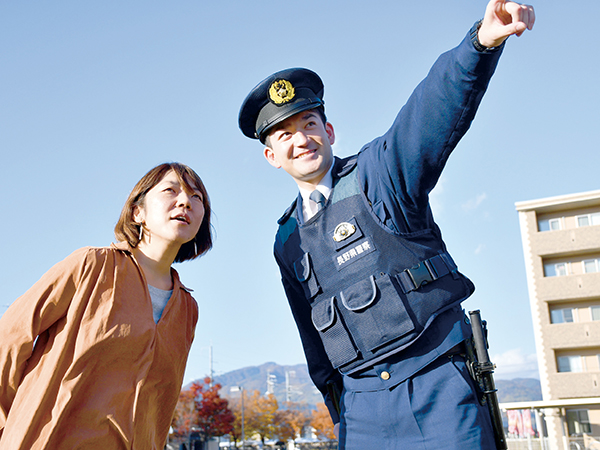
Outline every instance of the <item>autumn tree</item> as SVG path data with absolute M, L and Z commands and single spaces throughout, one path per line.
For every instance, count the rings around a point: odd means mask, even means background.
M 276 431 L 275 418 L 278 408 L 278 403 L 274 395 L 270 394 L 266 396 L 262 395 L 258 390 L 254 390 L 250 395 L 246 395 L 246 391 L 241 391 L 244 398 L 244 432 L 246 439 L 254 435 L 258 435 L 263 444 L 266 440 L 275 436 Z M 236 401 L 231 404 L 233 404 L 235 419 L 232 436 L 234 440 L 241 435 L 241 402 Z
M 284 409 L 279 409 L 276 414 L 275 418 L 276 432 L 280 439 L 285 441 L 292 440 L 301 435 L 303 429 L 309 422 L 309 417 L 302 409 L 302 405 L 290 402 L 287 402 L 283 404 Z
M 198 431 L 205 440 L 213 436 L 219 436 L 230 433 L 233 427 L 234 416 L 228 405 L 228 401 L 220 397 L 219 392 L 221 385 L 217 384 L 210 386 L 211 381 L 210 377 L 206 377 L 201 384 L 197 382 L 193 383 L 188 391 L 184 391 L 180 396 L 180 401 L 177 406 L 173 426 L 178 435 L 185 435 L 189 433 L 192 428 Z
M 329 412 L 325 404 L 321 402 L 316 405 L 318 409 L 314 410 L 313 409 L 310 425 L 314 428 L 316 433 L 319 438 L 334 439 L 336 438 L 333 432 L 333 423 L 330 416 Z
M 281 409 L 276 412 L 275 419 L 275 425 L 276 433 L 280 440 L 285 441 L 294 440 L 296 437 L 296 433 L 292 424 L 291 415 L 291 411 L 287 410 L 281 410 Z
M 249 401 L 254 411 L 252 418 L 255 419 L 248 424 L 254 433 L 260 435 L 261 442 L 264 444 L 265 440 L 272 438 L 275 434 L 275 416 L 278 409 L 278 402 L 273 394 L 269 394 L 265 396 L 260 394 L 256 389 L 249 400 Z
M 228 406 L 228 401 L 220 397 L 219 392 L 222 386 L 218 383 L 210 387 L 211 378 L 207 376 L 204 380 L 204 385 L 194 382 L 190 389 L 195 395 L 196 409 L 198 416 L 196 425 L 206 439 L 213 436 L 221 436 L 231 432 L 234 418 L 232 413 Z
M 197 413 L 195 408 L 194 393 L 190 390 L 183 390 L 180 394 L 178 402 L 175 409 L 172 424 L 175 435 L 181 437 L 188 436 L 191 431 L 192 426 L 196 423 L 196 419 Z
M 232 430 L 229 434 L 235 445 L 237 448 L 237 442 L 241 440 L 242 434 L 242 424 L 241 403 L 241 399 L 229 399 L 229 405 L 232 411 L 234 416 L 234 420 L 232 424 Z M 245 391 L 242 391 L 240 395 L 245 396 Z

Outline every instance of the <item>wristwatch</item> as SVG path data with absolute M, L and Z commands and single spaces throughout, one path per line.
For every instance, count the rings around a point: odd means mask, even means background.
M 483 20 L 480 20 L 474 24 L 470 32 L 470 38 L 472 43 L 474 47 L 478 52 L 487 53 L 494 51 L 501 47 L 501 45 L 496 47 L 487 47 L 481 44 L 478 38 L 478 32 L 481 27 Z

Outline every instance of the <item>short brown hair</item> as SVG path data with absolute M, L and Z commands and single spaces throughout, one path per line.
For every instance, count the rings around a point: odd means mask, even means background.
M 126 241 L 134 249 L 139 243 L 140 225 L 133 220 L 134 208 L 143 206 L 146 194 L 164 178 L 170 171 L 174 171 L 184 188 L 191 191 L 196 189 L 201 192 L 204 209 L 204 218 L 197 234 L 192 240 L 182 245 L 174 261 L 181 262 L 193 259 L 205 253 L 212 248 L 211 208 L 208 194 L 202 181 L 195 171 L 186 165 L 175 162 L 162 164 L 153 168 L 140 179 L 134 187 L 124 205 L 114 230 L 116 239 L 120 241 Z

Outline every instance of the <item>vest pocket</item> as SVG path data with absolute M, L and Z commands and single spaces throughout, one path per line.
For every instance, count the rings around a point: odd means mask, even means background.
M 312 320 L 315 327 L 319 333 L 325 348 L 327 355 L 335 369 L 343 365 L 351 362 L 357 358 L 358 354 L 357 350 L 339 315 L 336 304 L 336 297 L 331 297 L 320 302 L 312 306 Z
M 389 275 L 385 274 L 377 279 L 373 276 L 358 282 L 343 291 L 340 295 L 345 309 L 342 313 L 349 329 L 360 348 L 369 351 L 374 351 L 392 341 L 400 338 L 415 329 L 415 324 L 408 313 L 403 301 L 398 292 L 392 283 Z
M 296 278 L 301 284 L 304 290 L 306 297 L 310 299 L 317 295 L 320 291 L 320 286 L 314 272 L 311 261 L 310 254 L 307 252 L 299 259 L 295 261 L 293 265 Z

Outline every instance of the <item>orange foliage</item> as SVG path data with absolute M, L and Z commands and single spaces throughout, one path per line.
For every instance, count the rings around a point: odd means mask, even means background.
M 182 392 L 176 409 L 173 421 L 173 426 L 175 433 L 180 436 L 189 434 L 192 428 L 200 432 L 202 436 L 206 439 L 213 436 L 220 436 L 231 432 L 234 419 L 233 414 L 228 406 L 228 401 L 220 397 L 219 392 L 221 385 L 217 384 L 210 386 L 210 378 L 206 377 L 202 384 L 194 382 L 189 390 Z
M 317 403 L 317 409 L 313 411 L 310 424 L 315 430 L 319 438 L 335 439 L 335 436 L 333 432 L 333 423 L 330 416 L 328 409 L 324 403 Z

